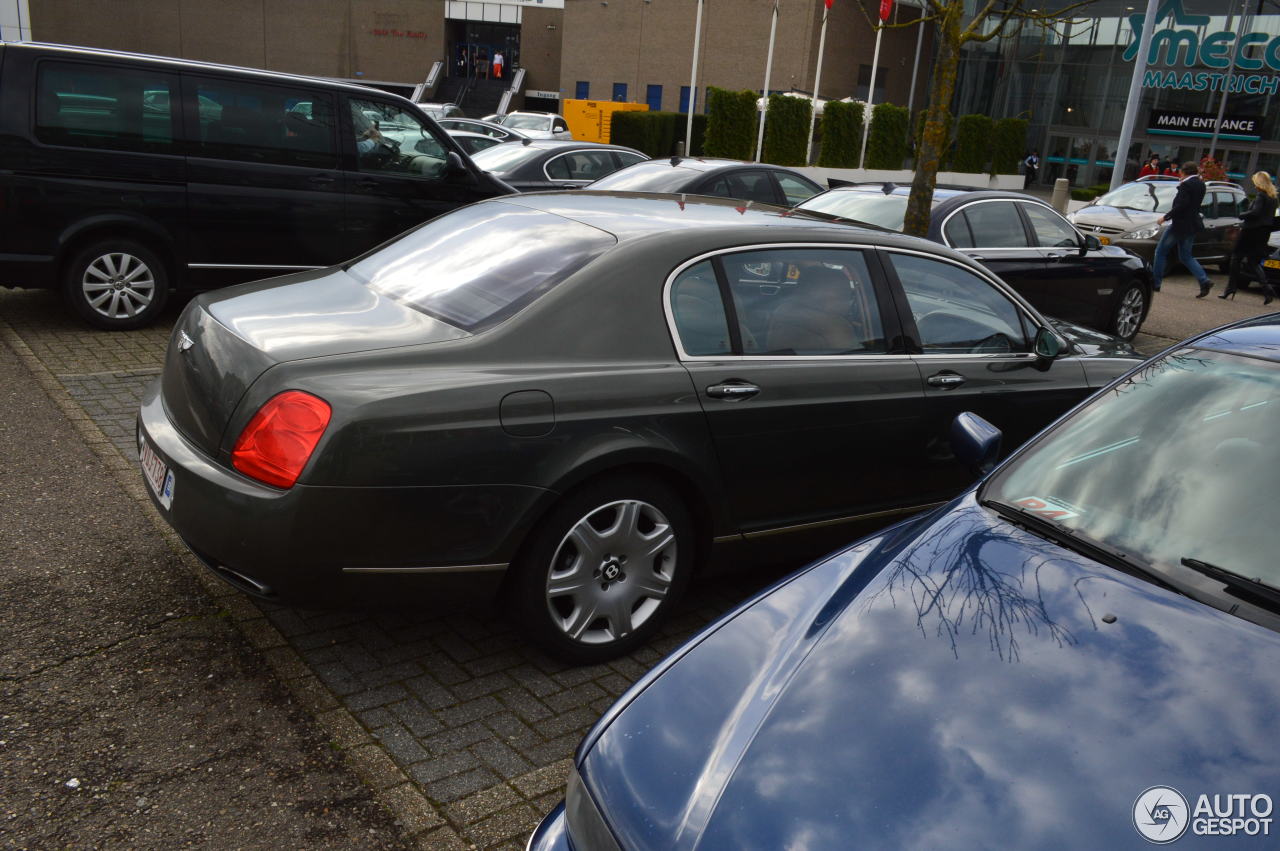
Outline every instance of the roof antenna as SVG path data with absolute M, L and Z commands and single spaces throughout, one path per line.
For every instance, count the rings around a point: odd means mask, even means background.
M 896 185 L 891 181 L 885 181 L 882 186 L 882 190 L 883 194 L 887 195 L 892 194 L 895 189 L 896 189 Z
M 674 166 L 678 166 L 681 161 L 681 157 L 678 155 L 673 155 L 670 160 L 670 164 L 674 167 Z

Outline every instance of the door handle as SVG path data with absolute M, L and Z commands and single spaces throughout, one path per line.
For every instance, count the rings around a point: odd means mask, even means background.
M 334 183 L 336 179 L 334 176 L 327 174 L 316 174 L 308 178 L 310 183 L 320 185 L 326 185 Z
M 713 398 L 728 399 L 732 400 L 749 398 L 761 392 L 758 386 L 744 382 L 726 382 L 706 387 L 706 394 Z
M 378 182 L 369 178 L 364 178 L 357 181 L 357 187 L 364 189 L 374 189 L 378 187 Z
M 961 386 L 966 382 L 966 378 L 962 375 L 950 372 L 946 372 L 936 374 L 928 378 L 927 382 L 930 386 L 939 387 L 945 390 L 954 389 Z
M 1059 253 L 1049 253 L 1045 255 L 1047 261 L 1056 262 L 1062 259 L 1066 255 Z

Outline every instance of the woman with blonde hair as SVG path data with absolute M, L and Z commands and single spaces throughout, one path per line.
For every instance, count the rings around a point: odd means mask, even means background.
M 1263 287 L 1265 305 L 1271 303 L 1277 293 L 1268 281 L 1263 261 L 1269 252 L 1268 238 L 1276 224 L 1275 219 L 1277 208 L 1277 190 L 1271 176 L 1266 171 L 1258 171 L 1252 175 L 1252 182 L 1258 190 L 1251 207 L 1242 217 L 1241 230 L 1231 257 L 1231 271 L 1226 291 L 1219 298 L 1233 297 L 1239 284 L 1245 283 L 1245 272 L 1259 280 Z

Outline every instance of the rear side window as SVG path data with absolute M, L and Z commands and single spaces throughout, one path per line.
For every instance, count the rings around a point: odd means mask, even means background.
M 497 201 L 463 208 L 435 219 L 349 265 L 347 272 L 370 288 L 454 326 L 474 333 L 492 327 L 535 301 L 617 243 L 612 234 L 557 215 Z
M 670 296 L 672 313 L 682 346 L 687 354 L 694 356 L 730 355 L 732 351 L 726 314 L 722 297 L 711 261 L 703 261 L 682 272 L 673 283 Z
M 175 153 L 172 104 L 176 98 L 174 77 L 157 71 L 56 62 L 40 63 L 37 77 L 36 138 L 46 144 L 91 148 L 160 153 Z
M 1028 247 L 1028 240 L 1020 217 L 1012 202 L 992 201 L 972 204 L 964 208 L 962 215 L 966 217 L 972 236 L 974 247 L 981 248 L 1017 248 Z
M 197 156 L 259 163 L 321 168 L 336 167 L 334 104 L 331 95 L 320 92 L 234 80 L 192 79 L 197 102 L 188 105 L 188 120 L 193 152 Z
M 782 173 L 775 173 L 787 205 L 793 206 L 804 201 L 820 192 L 821 188 L 788 174 Z

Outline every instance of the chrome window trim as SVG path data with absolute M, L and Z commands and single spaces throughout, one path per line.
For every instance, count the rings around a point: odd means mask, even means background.
M 696 264 L 725 254 L 790 248 L 877 251 L 918 256 L 953 265 L 987 281 L 1011 301 L 1036 328 L 1049 328 L 1052 332 L 1052 326 L 1024 299 L 985 267 L 974 268 L 944 254 L 896 246 L 859 242 L 805 242 L 791 243 L 770 242 L 729 247 L 705 252 L 681 263 L 667 276 L 662 293 L 662 300 L 669 333 L 679 360 L 683 363 L 716 362 L 746 362 L 759 363 L 766 360 L 794 363 L 802 361 L 865 360 L 897 360 L 903 357 L 922 357 L 935 358 L 950 357 L 981 358 L 1020 357 L 1031 353 L 977 353 L 966 355 L 954 353 L 932 355 L 924 354 L 909 355 L 877 352 L 861 354 L 788 356 L 766 355 L 689 355 L 684 348 L 676 326 L 670 298 L 672 286 L 679 275 Z
M 577 178 L 556 178 L 551 176 L 547 170 L 551 163 L 573 154 L 582 153 L 590 153 L 601 152 L 608 153 L 613 150 L 609 148 L 581 148 L 562 152 L 551 157 L 546 160 L 543 165 L 543 173 L 547 180 L 561 182 L 568 181 L 586 184 L 594 181 Z
M 1025 200 L 1019 199 L 1014 203 L 1025 204 L 1032 204 L 1041 207 L 1046 208 L 1063 220 L 1071 230 L 1075 233 L 1079 243 L 1077 250 L 1085 244 L 1085 237 L 1076 225 L 1056 210 L 1050 205 L 1038 200 L 1030 199 Z M 1070 250 L 1064 246 L 1052 247 L 1048 246 L 1034 246 L 1040 250 Z M 1032 227 L 1034 233 L 1034 224 Z
M 1007 198 L 985 198 L 962 203 L 944 217 L 939 226 L 939 232 L 942 236 L 946 246 L 955 250 L 996 251 L 1020 251 L 1033 250 L 1038 247 L 1029 245 L 1010 247 L 997 247 L 985 248 L 981 246 L 977 246 L 970 248 L 958 249 L 946 240 L 946 227 L 952 218 L 967 208 L 982 204 L 1003 202 L 1013 204 L 1026 202 L 1021 199 Z M 1052 210 L 1048 205 L 1033 199 L 1027 199 L 1032 203 L 1042 204 Z

